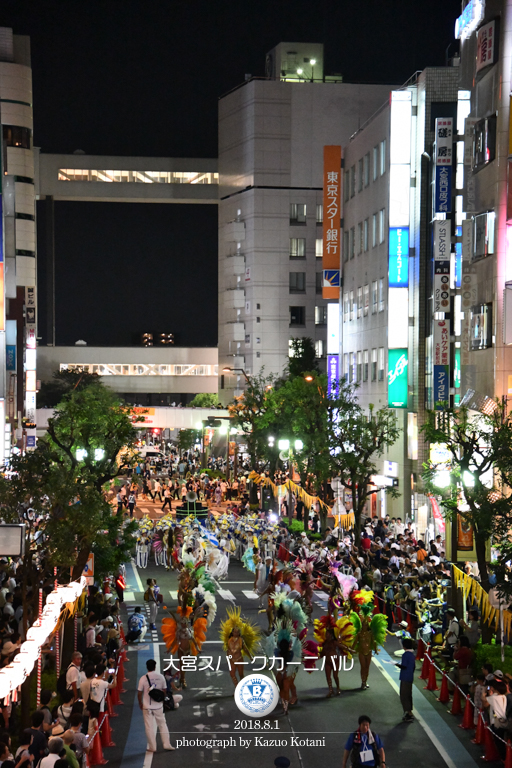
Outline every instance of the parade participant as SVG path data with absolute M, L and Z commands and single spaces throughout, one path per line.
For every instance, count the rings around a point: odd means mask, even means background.
M 144 595 L 144 599 L 149 605 L 149 612 L 150 630 L 156 630 L 156 618 L 158 610 L 159 600 L 159 589 L 155 579 L 149 578 L 147 580 L 147 589 Z
M 414 678 L 415 666 L 415 657 L 413 649 L 413 642 L 411 638 L 402 638 L 402 644 L 404 651 L 402 656 L 401 663 L 396 663 L 396 666 L 400 668 L 400 698 L 404 713 L 403 720 L 410 723 L 414 718 L 412 711 L 413 709 L 413 699 L 412 690 Z
M 270 584 L 269 580 L 269 576 L 271 569 L 272 562 L 270 557 L 267 557 L 264 562 L 260 559 L 256 566 L 255 578 L 253 587 L 254 591 L 259 597 L 259 608 L 264 609 L 263 600 L 264 596 L 267 592 Z
M 369 688 L 367 681 L 373 652 L 378 653 L 378 645 L 382 645 L 385 640 L 387 624 L 386 617 L 382 614 L 376 614 L 369 620 L 374 608 L 373 602 L 361 606 L 361 617 L 354 611 L 350 614 L 350 618 L 356 630 L 356 635 L 354 643 L 354 648 L 358 653 L 360 664 L 361 686 L 361 691 Z
M 227 608 L 227 618 L 221 624 L 220 637 L 223 644 L 223 648 L 227 655 L 230 676 L 235 686 L 238 684 L 237 671 L 240 679 L 244 678 L 243 661 L 244 656 L 252 660 L 254 653 L 254 649 L 260 638 L 260 629 L 248 621 L 241 618 L 241 607 Z
M 334 678 L 337 689 L 337 695 L 340 695 L 339 672 L 341 658 L 347 656 L 351 658 L 352 649 L 354 641 L 355 629 L 349 617 L 343 616 L 337 619 L 328 614 L 314 621 L 315 629 L 314 637 L 318 644 L 318 656 L 325 659 L 324 669 L 328 686 L 327 698 L 332 697 L 333 693 L 331 674 Z
M 385 757 L 384 746 L 378 734 L 371 731 L 370 727 L 371 723 L 371 718 L 365 715 L 361 715 L 358 720 L 358 729 L 350 736 L 345 745 L 342 768 L 347 768 L 347 763 L 350 756 L 352 768 L 370 768 L 373 766 L 386 766 Z
M 191 621 L 193 610 L 189 605 L 186 609 L 179 608 L 174 612 L 169 610 L 169 616 L 164 618 L 162 622 L 162 634 L 167 650 L 178 657 L 180 664 L 180 681 L 183 688 L 187 688 L 185 674 L 181 661 L 184 656 L 197 656 L 200 651 L 206 637 L 207 618 L 197 618 L 192 625 Z

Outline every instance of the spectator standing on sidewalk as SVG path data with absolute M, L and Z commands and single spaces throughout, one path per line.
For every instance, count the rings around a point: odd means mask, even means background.
M 175 749 L 170 743 L 168 727 L 165 718 L 163 704 L 163 699 L 158 701 L 150 696 L 150 693 L 160 691 L 165 695 L 167 688 L 166 682 L 163 675 L 156 672 L 156 660 L 150 659 L 146 662 L 147 674 L 141 676 L 138 685 L 138 700 L 139 706 L 143 713 L 147 742 L 148 746 L 147 751 L 152 752 L 156 752 L 157 747 L 156 738 L 156 734 L 159 733 L 162 740 L 164 750 L 171 751 Z

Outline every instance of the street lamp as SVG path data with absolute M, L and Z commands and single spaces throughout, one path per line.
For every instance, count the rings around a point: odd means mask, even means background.
M 442 470 L 436 472 L 434 476 L 433 481 L 437 487 L 441 488 L 445 488 L 451 485 L 451 474 L 449 470 Z
M 243 368 L 237 368 L 227 367 L 227 366 L 223 368 L 223 372 L 232 372 L 230 373 L 237 372 L 241 372 L 245 378 L 247 383 L 250 384 L 250 380 L 248 376 Z

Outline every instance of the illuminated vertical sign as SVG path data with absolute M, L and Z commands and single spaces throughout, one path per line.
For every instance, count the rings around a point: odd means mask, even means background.
M 327 360 L 328 388 L 328 397 L 336 397 L 338 392 L 338 384 L 340 376 L 339 367 L 339 356 L 336 354 L 329 354 Z
M 389 287 L 396 287 L 407 288 L 409 276 L 408 270 L 409 264 L 409 227 L 393 227 L 389 229 L 389 245 L 388 249 L 389 259 L 388 265 L 389 273 Z
M 434 211 L 437 213 L 447 213 L 451 212 L 451 200 L 453 145 L 453 118 L 437 118 L 435 124 L 435 180 Z
M 323 201 L 323 255 L 322 260 L 323 272 L 322 293 L 323 299 L 339 299 L 340 291 L 341 232 L 340 224 L 341 216 L 341 146 L 330 145 L 324 147 Z
M 340 307 L 339 303 L 329 303 L 327 306 L 327 355 L 338 355 L 340 350 Z
M 406 347 L 402 349 L 388 349 L 388 407 L 395 408 L 403 409 L 407 408 L 408 398 L 408 351 Z

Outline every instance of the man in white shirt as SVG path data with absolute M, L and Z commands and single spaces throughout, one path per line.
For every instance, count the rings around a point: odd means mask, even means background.
M 163 701 L 156 701 L 149 696 L 150 690 L 158 690 L 166 693 L 167 687 L 164 676 L 156 672 L 156 660 L 150 659 L 146 662 L 147 674 L 141 677 L 138 684 L 138 700 L 139 706 L 143 713 L 144 722 L 148 746 L 147 751 L 152 752 L 156 752 L 157 747 L 156 742 L 156 732 L 160 734 L 162 741 L 164 750 L 174 750 L 175 748 L 170 744 L 168 727 L 165 719 L 163 707 Z
M 79 696 L 80 686 L 80 669 L 82 661 L 82 654 L 79 652 L 73 652 L 71 663 L 69 666 L 66 673 L 66 688 L 69 690 L 73 690 L 75 700 L 77 700 Z
M 96 667 L 96 677 L 91 680 L 90 687 L 90 698 L 96 703 L 100 705 L 100 713 L 105 712 L 105 703 L 107 691 L 116 685 L 116 679 L 114 674 L 113 681 L 109 683 L 105 678 L 106 672 L 103 664 L 101 664 Z

